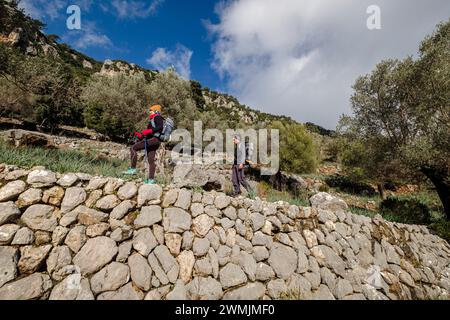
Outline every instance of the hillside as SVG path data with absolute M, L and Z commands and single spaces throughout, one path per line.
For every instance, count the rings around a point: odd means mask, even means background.
M 33 19 L 26 15 L 12 3 L 0 0 L 0 42 L 12 49 L 17 49 L 24 55 L 49 58 L 68 67 L 81 84 L 85 83 L 92 75 L 110 76 L 120 75 L 134 76 L 139 75 L 144 77 L 148 82 L 152 82 L 159 71 L 151 70 L 121 60 L 99 62 L 81 53 L 64 43 L 60 43 L 57 35 L 47 35 L 42 32 L 43 25 L 40 21 Z M 279 121 L 291 123 L 296 123 L 292 118 L 272 115 L 255 110 L 242 104 L 235 98 L 229 95 L 212 91 L 195 81 L 191 81 L 191 88 L 198 108 L 200 112 L 212 111 L 219 120 L 234 128 L 240 123 L 244 125 L 256 125 L 264 127 L 274 121 Z M 314 125 L 314 132 L 329 134 L 329 131 Z M 18 117 L 13 112 L 11 117 Z

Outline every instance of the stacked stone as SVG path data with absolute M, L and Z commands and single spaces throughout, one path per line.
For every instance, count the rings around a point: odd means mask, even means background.
M 59 299 L 76 300 L 89 299 L 106 300 L 129 299 L 336 299 L 431 299 L 447 297 L 450 289 L 450 247 L 447 242 L 429 233 L 426 227 L 386 222 L 379 216 L 371 218 L 351 214 L 343 200 L 325 193 L 318 193 L 310 199 L 312 207 L 300 207 L 281 202 L 272 203 L 244 198 L 231 198 L 219 192 L 198 192 L 187 189 L 163 189 L 157 185 L 143 185 L 114 178 L 94 177 L 80 173 L 59 174 L 38 167 L 30 171 L 0 164 L 0 299 Z

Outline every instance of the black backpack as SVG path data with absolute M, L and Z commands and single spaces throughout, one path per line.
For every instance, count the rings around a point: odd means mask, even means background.
M 169 142 L 171 137 L 171 134 L 175 128 L 175 123 L 173 119 L 169 117 L 167 119 L 163 117 L 162 116 L 163 122 L 163 128 L 161 132 L 162 133 L 155 133 L 154 136 L 160 140 L 162 142 Z M 152 127 L 155 127 L 154 117 L 151 121 Z

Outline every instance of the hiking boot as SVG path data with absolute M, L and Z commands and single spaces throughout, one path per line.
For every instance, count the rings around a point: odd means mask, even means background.
M 122 173 L 125 175 L 136 175 L 138 171 L 137 170 L 136 168 L 130 168 L 126 171 Z
M 149 185 L 155 185 L 156 183 L 156 181 L 152 179 L 148 179 L 144 181 L 144 184 Z

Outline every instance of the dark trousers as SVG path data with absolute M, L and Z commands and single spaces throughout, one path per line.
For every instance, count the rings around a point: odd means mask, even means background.
M 152 138 L 147 141 L 147 146 L 149 169 L 149 174 L 148 179 L 154 179 L 155 175 L 156 167 L 155 159 L 156 155 L 156 151 L 157 151 L 161 143 L 157 138 Z M 137 152 L 141 150 L 145 150 L 145 139 L 135 144 L 131 147 L 131 168 L 136 168 L 137 162 Z
M 250 191 L 250 187 L 245 179 L 244 168 L 240 169 L 238 165 L 233 165 L 232 168 L 232 181 L 234 190 L 234 194 L 241 193 L 240 188 L 241 184 L 247 191 Z

